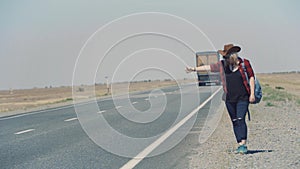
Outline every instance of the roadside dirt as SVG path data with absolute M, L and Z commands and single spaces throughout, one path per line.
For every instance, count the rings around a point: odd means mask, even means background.
M 227 110 L 224 110 L 222 118 L 217 128 L 208 141 L 198 146 L 190 156 L 190 169 L 196 169 L 243 168 L 247 168 L 251 169 L 256 168 L 280 169 L 285 168 L 297 169 L 300 168 L 300 137 L 299 133 L 300 125 L 299 121 L 300 115 L 300 106 L 299 102 L 300 94 L 300 74 L 263 74 L 258 76 L 263 86 L 272 88 L 271 92 L 286 92 L 294 97 L 292 100 L 287 99 L 283 99 L 283 101 L 276 101 L 271 98 L 264 100 L 258 104 L 250 106 L 251 117 L 251 121 L 247 120 L 248 130 L 248 141 L 247 145 L 250 153 L 244 155 L 232 153 L 237 147 L 233 131 L 231 122 L 228 115 Z M 269 94 L 263 91 L 264 95 L 268 95 Z M 276 87 L 283 87 L 277 90 Z

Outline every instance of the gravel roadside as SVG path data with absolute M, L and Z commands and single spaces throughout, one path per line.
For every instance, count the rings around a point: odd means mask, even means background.
M 248 130 L 248 141 L 247 145 L 250 152 L 246 155 L 236 154 L 233 153 L 237 146 L 229 117 L 227 111 L 224 110 L 223 116 L 217 128 L 208 141 L 198 146 L 194 153 L 189 157 L 190 161 L 190 169 L 214 168 L 218 169 L 223 168 L 276 168 L 280 169 L 287 168 L 300 168 L 300 142 L 299 131 L 300 125 L 299 121 L 300 113 L 300 107 L 294 101 L 286 102 L 280 102 L 275 106 L 268 106 L 266 102 L 263 101 L 256 105 L 250 105 L 251 117 L 251 121 L 247 120 Z

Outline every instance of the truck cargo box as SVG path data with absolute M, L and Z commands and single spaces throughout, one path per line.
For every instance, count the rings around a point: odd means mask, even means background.
M 217 63 L 220 59 L 220 55 L 218 52 L 214 51 L 208 51 L 204 52 L 197 52 L 196 55 L 196 66 L 198 67 L 200 66 L 213 64 Z M 197 72 L 198 78 L 198 85 L 200 86 L 216 84 L 214 85 L 220 85 L 221 83 L 220 77 L 220 73 L 216 73 L 208 71 L 199 71 Z

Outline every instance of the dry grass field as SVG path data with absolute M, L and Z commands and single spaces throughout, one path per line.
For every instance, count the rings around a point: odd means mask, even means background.
M 0 91 L 0 112 L 19 111 L 28 111 L 41 106 L 45 108 L 49 106 L 61 105 L 68 104 L 72 103 L 73 99 L 72 92 L 72 87 L 57 87 L 53 88 L 41 88 L 27 89 L 23 89 L 8 91 Z M 74 92 L 76 92 L 76 96 L 82 95 L 82 97 L 78 99 L 90 99 L 88 96 L 94 95 L 98 98 L 104 97 L 109 95 L 107 92 L 107 85 L 96 85 L 94 86 L 79 86 L 74 89 Z M 164 80 L 166 81 L 150 81 L 130 83 L 129 86 L 129 92 L 140 91 L 148 90 L 166 86 L 176 85 L 176 82 L 170 81 Z M 119 83 L 112 85 L 113 91 L 112 89 L 113 94 L 121 94 L 128 90 L 128 83 Z
M 271 74 L 258 74 L 257 76 L 263 85 L 268 86 L 272 88 L 280 90 L 284 90 L 291 94 L 296 95 L 300 97 L 300 73 L 275 73 Z
M 259 79 L 261 83 L 263 91 L 263 100 L 266 101 L 266 106 L 273 106 L 278 105 L 279 102 L 296 102 L 296 106 L 300 106 L 300 73 L 275 73 L 271 74 L 258 74 L 257 76 Z

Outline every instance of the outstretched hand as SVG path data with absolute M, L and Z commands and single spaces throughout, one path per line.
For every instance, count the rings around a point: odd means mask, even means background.
M 195 69 L 196 68 L 192 67 L 187 66 L 185 70 L 187 74 L 188 73 L 195 71 Z

